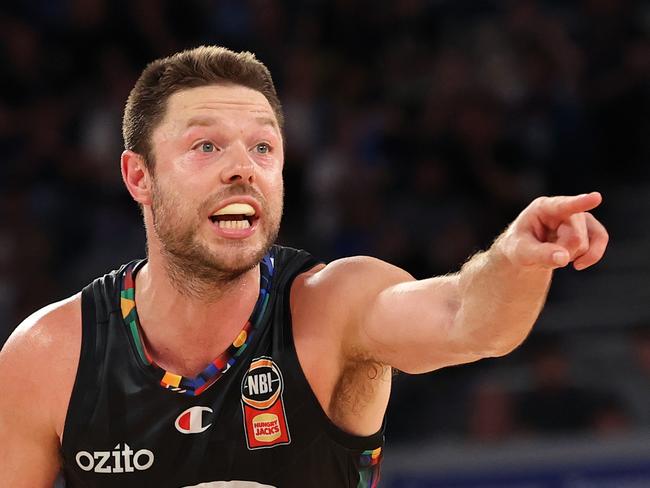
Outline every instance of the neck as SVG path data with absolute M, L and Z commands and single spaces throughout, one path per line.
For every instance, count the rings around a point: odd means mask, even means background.
M 147 350 L 157 363 L 166 368 L 181 374 L 194 374 L 227 348 L 249 317 L 258 298 L 260 282 L 259 265 L 231 280 L 211 284 L 210 290 L 193 285 L 191 290 L 184 281 L 184 288 L 179 286 L 178 280 L 181 275 L 171 276 L 163 255 L 159 253 L 150 253 L 147 264 L 136 274 L 136 304 Z

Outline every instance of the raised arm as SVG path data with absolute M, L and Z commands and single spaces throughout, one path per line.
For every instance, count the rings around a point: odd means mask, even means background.
M 487 251 L 474 255 L 457 274 L 416 281 L 403 271 L 382 262 L 368 258 L 357 263 L 335 264 L 329 273 L 336 276 L 336 268 L 356 267 L 355 279 L 347 279 L 343 287 L 351 305 L 347 338 L 344 346 L 347 356 L 369 358 L 411 373 L 431 371 L 441 367 L 507 354 L 526 338 L 538 316 L 545 301 L 553 270 L 572 263 L 578 271 L 598 262 L 604 253 L 608 240 L 606 229 L 588 212 L 602 202 L 599 192 L 569 197 L 541 197 L 532 202 L 494 243 Z

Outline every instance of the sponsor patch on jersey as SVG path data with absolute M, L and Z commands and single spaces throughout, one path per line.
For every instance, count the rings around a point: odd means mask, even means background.
M 75 458 L 77 464 L 83 471 L 108 474 L 125 473 L 130 473 L 147 470 L 154 464 L 154 454 L 151 450 L 145 449 L 134 450 L 126 442 L 122 445 L 120 442 L 114 447 L 112 451 L 80 451 L 76 453 Z
M 178 431 L 184 434 L 190 434 L 201 433 L 208 429 L 212 424 L 205 420 L 204 412 L 214 413 L 212 409 L 208 407 L 195 406 L 185 410 L 179 415 L 175 421 L 175 426 Z
M 247 372 L 244 376 L 241 387 L 241 398 L 247 447 L 251 450 L 263 448 L 267 448 L 290 443 L 290 435 L 286 418 L 283 400 L 283 380 L 281 372 L 276 363 L 269 357 L 261 357 L 253 360 Z

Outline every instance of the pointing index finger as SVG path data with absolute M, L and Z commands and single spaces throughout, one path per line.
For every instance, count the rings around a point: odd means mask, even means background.
M 551 217 L 558 218 L 566 217 L 574 214 L 591 210 L 597 207 L 602 201 L 602 195 L 598 192 L 593 192 L 574 196 L 565 196 L 551 197 L 541 200 L 540 204 L 540 208 L 543 213 Z

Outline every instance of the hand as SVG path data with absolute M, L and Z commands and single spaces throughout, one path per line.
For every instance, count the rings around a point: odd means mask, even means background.
M 598 262 L 604 254 L 609 238 L 605 227 L 588 211 L 598 206 L 602 200 L 601 194 L 597 192 L 575 196 L 540 197 L 534 200 L 515 220 L 496 243 L 511 262 L 518 265 L 553 269 L 563 267 L 572 262 L 575 270 L 582 270 Z

